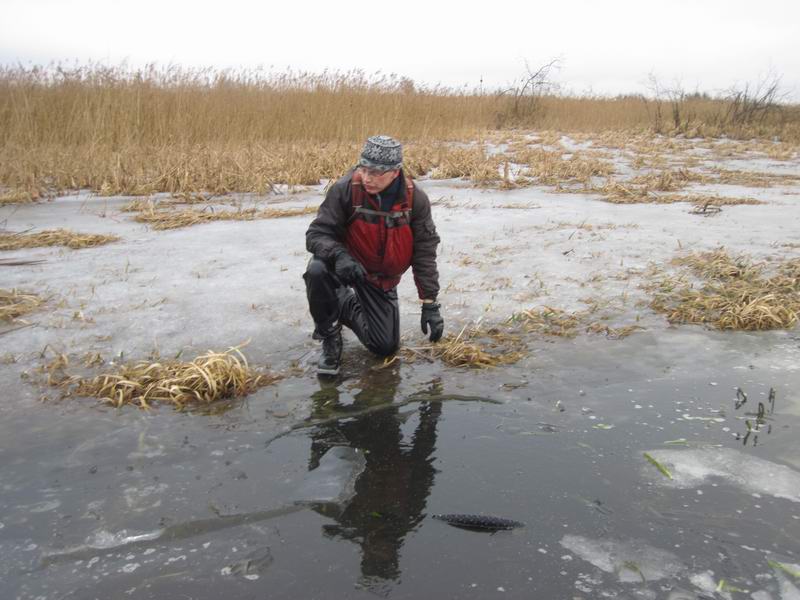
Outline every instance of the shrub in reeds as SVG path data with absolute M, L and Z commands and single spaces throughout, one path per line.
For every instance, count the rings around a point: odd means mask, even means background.
M 43 301 L 40 297 L 34 294 L 26 293 L 21 292 L 15 289 L 10 290 L 0 289 L 0 320 L 8 322 L 12 322 L 25 315 L 33 311 L 41 305 Z
M 701 324 L 723 330 L 753 330 L 786 329 L 794 327 L 800 317 L 800 258 L 783 262 L 772 269 L 773 274 L 769 277 L 766 264 L 755 264 L 745 256 L 731 257 L 723 248 L 713 252 L 693 254 L 676 260 L 675 263 L 700 280 L 696 283 L 688 282 L 686 276 L 677 278 L 663 278 L 655 284 L 651 308 L 665 314 L 669 322 Z
M 209 352 L 189 362 L 172 361 L 158 362 L 145 361 L 123 366 L 115 373 L 103 374 L 93 378 L 75 381 L 75 394 L 98 398 L 118 407 L 128 403 L 147 409 L 153 403 L 169 403 L 179 408 L 191 405 L 207 405 L 219 400 L 243 396 L 278 380 L 279 376 L 257 372 L 249 366 L 245 357 L 236 347 L 224 352 Z
M 26 248 L 56 246 L 63 246 L 73 249 L 80 249 L 102 245 L 117 241 L 120 237 L 113 235 L 89 234 L 76 233 L 65 229 L 58 229 L 54 230 L 46 230 L 35 233 L 16 232 L 18 233 L 0 232 L 0 251 L 16 250 Z

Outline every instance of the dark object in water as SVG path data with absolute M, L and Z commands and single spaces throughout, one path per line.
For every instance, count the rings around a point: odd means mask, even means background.
M 495 531 L 502 530 L 509 530 L 526 525 L 521 522 L 496 516 L 467 514 L 434 514 L 432 518 L 443 521 L 448 524 L 457 527 L 473 530 Z

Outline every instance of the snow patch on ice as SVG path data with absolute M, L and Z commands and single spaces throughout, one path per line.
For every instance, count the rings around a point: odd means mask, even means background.
M 779 574 L 777 576 L 779 583 L 781 596 L 781 600 L 800 600 L 800 591 L 785 575 Z
M 728 448 L 703 448 L 686 450 L 650 450 L 649 454 L 669 469 L 673 477 L 671 480 L 659 474 L 648 464 L 643 467 L 648 476 L 655 477 L 658 484 L 682 488 L 692 488 L 700 485 L 710 478 L 715 477 L 721 478 L 749 493 L 759 493 L 787 499 L 796 502 L 800 502 L 800 474 L 788 467 Z
M 561 539 L 560 544 L 581 558 L 607 573 L 615 573 L 621 582 L 641 582 L 643 577 L 647 582 L 676 576 L 684 570 L 684 566 L 676 556 L 670 552 L 656 548 L 641 540 L 592 539 L 575 535 L 566 535 Z
M 703 592 L 710 595 L 720 594 L 724 598 L 730 598 L 730 594 L 726 592 L 716 592 L 717 585 L 718 585 L 714 578 L 714 575 L 712 571 L 704 571 L 704 572 L 692 574 L 689 579 L 692 584 Z

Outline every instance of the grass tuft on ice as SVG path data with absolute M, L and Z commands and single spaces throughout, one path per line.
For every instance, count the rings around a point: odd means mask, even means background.
M 226 220 L 239 220 L 248 221 L 262 219 L 284 218 L 317 213 L 317 206 L 306 206 L 304 207 L 279 209 L 275 208 L 261 209 L 221 210 L 217 211 L 205 210 L 184 210 L 180 211 L 164 210 L 156 210 L 152 207 L 144 209 L 133 218 L 137 221 L 148 224 L 155 230 L 166 230 L 180 228 L 208 222 Z
M 772 275 L 768 275 L 765 264 L 755 264 L 746 256 L 730 257 L 723 248 L 712 252 L 697 253 L 677 259 L 673 262 L 684 270 L 683 276 L 665 278 L 658 282 L 650 306 L 655 310 L 664 314 L 671 323 L 703 324 L 722 330 L 755 330 L 788 329 L 797 324 L 800 311 L 800 259 L 787 260 L 779 263 L 771 269 Z M 699 284 L 687 280 L 688 274 L 698 278 Z
M 41 305 L 43 301 L 40 297 L 34 294 L 26 293 L 21 292 L 15 289 L 10 290 L 0 289 L 0 321 L 12 322 L 25 315 L 33 311 Z
M 34 233 L 18 232 L 0 232 L 0 251 L 7 251 L 38 247 L 63 246 L 73 249 L 79 249 L 98 246 L 118 241 L 120 237 L 113 235 L 91 234 L 76 233 L 65 229 L 53 229 Z
M 495 328 L 484 330 L 478 327 L 464 326 L 457 336 L 448 335 L 438 342 L 418 347 L 404 347 L 399 351 L 406 361 L 413 362 L 419 357 L 429 361 L 440 360 L 450 366 L 459 367 L 484 368 L 516 363 L 525 355 L 524 346 L 518 337 L 501 331 Z
M 146 408 L 155 403 L 170 403 L 179 409 L 189 405 L 207 405 L 219 400 L 244 396 L 276 381 L 281 377 L 256 371 L 249 366 L 245 357 L 237 347 L 224 352 L 208 352 L 189 362 L 174 360 L 159 362 L 142 361 L 121 367 L 117 372 L 102 374 L 93 378 L 69 381 L 76 384 L 75 394 L 102 399 L 117 407 L 130 404 Z

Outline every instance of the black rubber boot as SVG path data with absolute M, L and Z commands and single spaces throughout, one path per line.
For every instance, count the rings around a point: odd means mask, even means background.
M 341 327 L 337 327 L 334 332 L 322 338 L 322 352 L 318 363 L 317 372 L 318 375 L 326 375 L 333 376 L 339 374 L 343 345 Z

